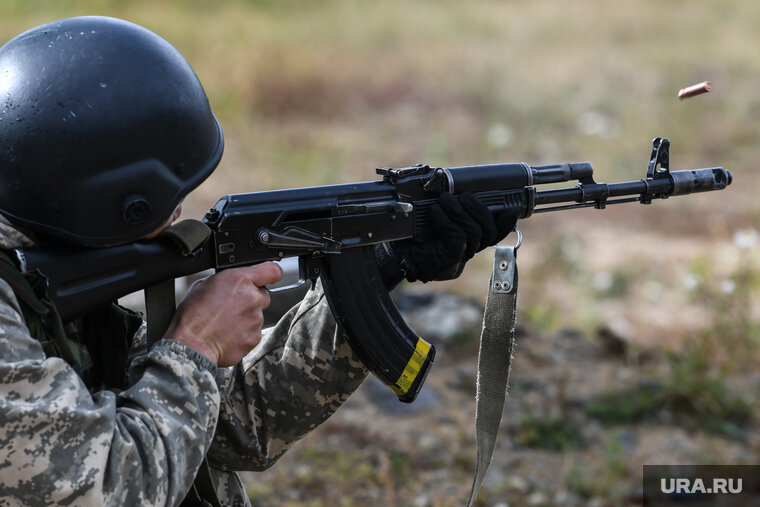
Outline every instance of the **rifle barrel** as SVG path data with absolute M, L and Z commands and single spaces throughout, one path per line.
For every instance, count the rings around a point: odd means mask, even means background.
M 583 183 L 571 188 L 536 191 L 534 213 L 563 210 L 582 207 L 592 207 L 603 208 L 608 204 L 640 201 L 647 204 L 654 198 L 666 198 L 672 195 L 682 195 L 723 189 L 732 183 L 731 172 L 721 167 L 702 169 L 666 172 L 653 178 L 609 184 L 601 183 Z M 561 203 L 576 203 L 540 208 L 537 207 Z M 622 196 L 624 199 L 609 199 Z

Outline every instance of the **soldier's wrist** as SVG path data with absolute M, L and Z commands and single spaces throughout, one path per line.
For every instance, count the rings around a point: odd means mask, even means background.
M 190 333 L 185 333 L 171 327 L 164 336 L 164 338 L 182 343 L 196 352 L 210 359 L 214 364 L 218 364 L 219 358 L 218 350 L 207 342 Z

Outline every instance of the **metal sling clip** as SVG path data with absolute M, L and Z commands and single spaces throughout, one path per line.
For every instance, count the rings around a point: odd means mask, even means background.
M 492 289 L 495 293 L 502 294 L 508 294 L 512 292 L 516 286 L 515 282 L 516 266 L 516 253 L 522 243 L 522 235 L 520 229 L 514 228 L 517 235 L 517 243 L 513 246 L 503 246 L 499 245 L 495 246 L 495 255 L 494 266 L 492 276 Z

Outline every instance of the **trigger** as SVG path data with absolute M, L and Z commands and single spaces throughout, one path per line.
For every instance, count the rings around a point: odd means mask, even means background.
M 310 287 L 312 289 L 316 288 L 316 283 L 321 273 L 321 256 L 311 255 L 313 256 L 304 256 L 297 258 L 286 258 L 277 262 L 283 270 L 284 276 L 282 281 L 266 288 L 271 293 L 277 293 L 295 289 L 302 287 L 307 281 L 311 282 Z M 297 268 L 297 280 L 294 276 Z

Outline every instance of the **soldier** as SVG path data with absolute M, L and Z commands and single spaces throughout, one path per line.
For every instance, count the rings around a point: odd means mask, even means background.
M 145 28 L 113 18 L 85 17 L 67 19 L 36 27 L 0 47 L 0 505 L 145 505 L 212 504 L 245 505 L 249 503 L 236 470 L 262 470 L 272 465 L 290 446 L 333 414 L 366 377 L 366 370 L 335 323 L 319 285 L 262 336 L 262 311 L 270 301 L 264 286 L 278 281 L 283 273 L 274 262 L 226 270 L 195 284 L 180 304 L 165 336 L 148 350 L 141 316 L 105 300 L 102 308 L 72 322 L 63 322 L 39 289 L 39 280 L 19 272 L 9 250 L 36 244 L 71 243 L 95 248 L 152 238 L 179 216 L 181 200 L 215 169 L 222 155 L 222 132 L 193 69 L 171 45 Z M 408 240 L 377 248 L 378 263 L 389 287 L 406 277 L 410 281 L 454 278 L 474 252 L 503 238 L 514 226 L 515 216 L 492 217 L 475 198 L 447 199 L 431 213 L 440 233 L 439 238 L 421 245 Z

